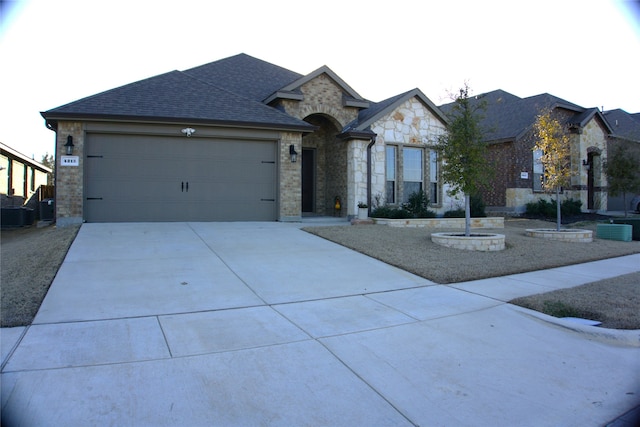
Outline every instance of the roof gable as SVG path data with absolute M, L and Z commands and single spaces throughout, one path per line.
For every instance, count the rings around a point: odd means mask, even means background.
M 377 103 L 373 103 L 370 108 L 360 112 L 357 120 L 351 123 L 345 128 L 345 132 L 352 130 L 359 131 L 364 131 L 370 127 L 374 122 L 389 114 L 406 101 L 412 98 L 418 98 L 444 125 L 448 122 L 447 118 L 433 102 L 417 88 L 397 95 Z
M 300 91 L 301 86 L 313 80 L 322 74 L 326 74 L 329 78 L 335 82 L 345 95 L 343 101 L 343 105 L 364 108 L 369 107 L 369 102 L 362 97 L 333 71 L 325 65 L 308 74 L 297 79 L 284 86 L 279 88 L 263 100 L 267 104 L 277 99 L 282 98 L 287 99 L 302 100 L 303 95 Z

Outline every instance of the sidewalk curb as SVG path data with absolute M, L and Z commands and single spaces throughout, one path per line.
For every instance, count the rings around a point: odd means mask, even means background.
M 512 308 L 524 315 L 549 324 L 559 328 L 567 329 L 585 336 L 586 338 L 607 344 L 627 347 L 640 348 L 640 329 L 630 330 L 620 330 L 603 328 L 595 326 L 588 326 L 561 319 L 532 310 L 511 304 Z

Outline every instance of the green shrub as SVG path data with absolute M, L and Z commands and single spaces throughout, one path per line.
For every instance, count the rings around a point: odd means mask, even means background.
M 581 213 L 582 202 L 580 200 L 570 199 L 565 199 L 561 204 L 561 214 L 569 216 L 573 215 L 577 215 Z
M 371 217 L 375 218 L 379 218 L 400 219 L 412 218 L 411 213 L 401 208 L 384 205 L 385 206 L 380 206 L 372 210 Z
M 485 206 L 482 200 L 481 196 L 470 196 L 470 215 L 475 218 L 482 217 L 486 217 Z M 443 214 L 445 218 L 465 218 L 465 208 L 458 208 L 458 209 L 447 211 Z
M 387 205 L 379 206 L 375 207 L 371 212 L 371 216 L 375 218 L 406 219 L 413 218 L 436 218 L 436 213 L 428 208 L 429 200 L 423 190 L 410 195 L 408 201 L 400 207 L 395 207 Z
M 470 210 L 471 216 L 476 218 L 481 217 L 486 217 L 485 206 L 481 196 L 477 195 L 470 197 Z
M 541 199 L 536 202 L 531 202 L 526 204 L 526 213 L 527 215 L 548 217 L 551 218 L 556 216 L 557 212 L 556 201 L 552 199 L 549 200 Z M 561 202 L 561 216 L 568 216 L 577 215 L 581 213 L 582 202 L 579 200 L 571 199 L 567 199 Z
M 432 211 L 428 208 L 429 204 L 429 199 L 424 191 L 420 190 L 420 191 L 412 193 L 409 197 L 407 203 L 402 205 L 402 209 L 406 211 L 411 215 L 410 218 L 434 218 L 436 215 L 434 211 Z
M 453 210 L 450 210 L 445 212 L 443 216 L 445 217 L 443 218 L 464 218 L 465 216 L 465 210 L 461 208 Z

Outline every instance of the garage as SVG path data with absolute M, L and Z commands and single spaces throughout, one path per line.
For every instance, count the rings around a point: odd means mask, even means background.
M 192 221 L 273 221 L 277 219 L 277 186 L 276 141 L 164 136 L 88 133 L 86 137 L 84 162 L 84 219 L 89 222 Z

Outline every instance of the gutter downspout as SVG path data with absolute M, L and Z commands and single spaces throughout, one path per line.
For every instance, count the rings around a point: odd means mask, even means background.
M 377 140 L 375 135 L 371 137 L 371 141 L 367 147 L 367 198 L 368 214 L 371 215 L 372 203 L 372 196 L 371 192 L 372 182 L 371 176 L 372 166 L 371 161 L 372 163 L 371 149 Z

